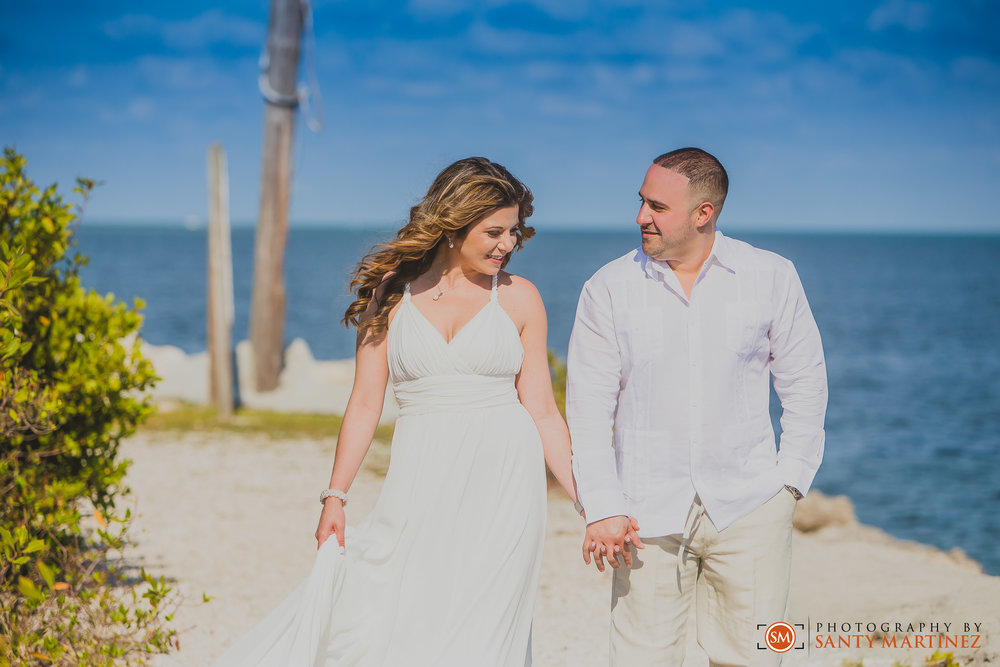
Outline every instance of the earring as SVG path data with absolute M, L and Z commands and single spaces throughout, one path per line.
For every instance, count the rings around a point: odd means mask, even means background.
M 454 244 L 452 239 L 450 238 L 448 238 L 448 245 L 450 249 L 452 249 L 454 248 Z

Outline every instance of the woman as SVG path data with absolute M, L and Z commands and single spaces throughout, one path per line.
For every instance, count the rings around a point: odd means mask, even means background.
M 545 310 L 532 283 L 502 271 L 514 250 L 535 233 L 524 221 L 533 211 L 531 192 L 502 166 L 480 157 L 457 161 L 440 173 L 395 239 L 375 248 L 360 262 L 351 285 L 357 297 L 343 318 L 358 329 L 355 381 L 339 435 L 333 470 L 316 533 L 320 548 L 311 575 L 287 600 L 221 659 L 225 665 L 526 665 L 531 663 L 530 630 L 544 534 L 546 485 L 542 458 L 574 501 L 568 431 L 554 401 L 547 362 Z M 380 417 L 386 383 L 390 378 L 400 409 L 392 444 L 392 459 L 379 499 L 368 517 L 346 535 L 346 497 L 369 446 Z

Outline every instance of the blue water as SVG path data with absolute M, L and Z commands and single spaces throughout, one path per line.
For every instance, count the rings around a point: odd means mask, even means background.
M 1000 345 L 1000 237 L 967 237 L 747 234 L 740 237 L 795 261 L 824 339 L 830 383 L 826 457 L 814 485 L 825 493 L 850 495 L 861 520 L 901 537 L 948 548 L 960 546 L 992 574 L 1000 574 L 1000 481 Z M 92 260 L 82 274 L 85 284 L 127 300 L 141 296 L 146 302 L 143 336 L 152 343 L 176 345 L 190 352 L 205 348 L 205 232 L 168 228 L 82 226 L 78 248 Z M 354 336 L 338 322 L 349 301 L 346 276 L 369 245 L 387 237 L 386 232 L 333 229 L 295 229 L 290 235 L 286 259 L 288 305 L 286 338 L 304 337 L 317 358 L 345 358 L 353 355 Z M 565 355 L 578 292 L 584 281 L 602 264 L 634 247 L 636 239 L 631 229 L 620 233 L 541 231 L 508 266 L 537 284 L 548 309 L 550 347 Z M 252 278 L 253 230 L 239 229 L 233 231 L 236 338 L 246 338 Z

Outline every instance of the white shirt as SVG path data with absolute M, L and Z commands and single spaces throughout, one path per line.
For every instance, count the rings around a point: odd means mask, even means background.
M 639 522 L 641 537 L 681 533 L 696 492 L 719 531 L 759 506 L 788 484 L 806 493 L 822 460 L 827 393 L 826 370 L 820 336 L 796 271 L 789 260 L 716 232 L 711 252 L 695 282 L 690 301 L 670 267 L 637 249 L 603 267 L 583 286 L 569 347 L 566 409 L 572 440 L 574 474 L 588 523 L 615 515 L 631 515 Z M 782 406 L 780 451 L 769 418 L 769 373 Z

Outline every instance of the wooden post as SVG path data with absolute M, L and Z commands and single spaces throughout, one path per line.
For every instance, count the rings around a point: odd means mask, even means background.
M 220 420 L 227 420 L 232 416 L 234 408 L 234 384 L 232 363 L 233 289 L 229 212 L 228 173 L 225 152 L 219 144 L 213 144 L 208 153 L 209 216 L 208 239 L 208 305 L 207 322 L 208 336 L 210 401 L 217 409 Z
M 291 157 L 295 113 L 298 105 L 296 87 L 303 19 L 301 0 L 272 0 L 269 27 L 266 78 L 262 76 L 261 87 L 266 99 L 260 213 L 256 237 L 250 332 L 254 363 L 254 380 L 257 391 L 268 391 L 277 387 L 282 360 L 285 310 L 285 290 L 283 263 L 287 235 L 291 180 Z

